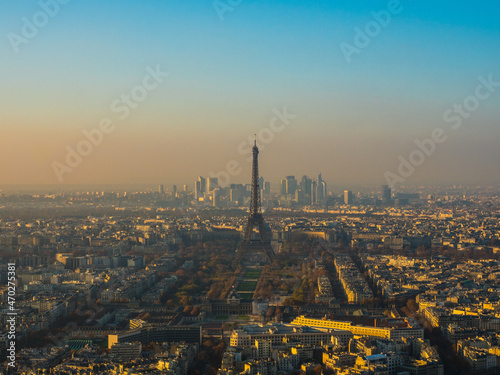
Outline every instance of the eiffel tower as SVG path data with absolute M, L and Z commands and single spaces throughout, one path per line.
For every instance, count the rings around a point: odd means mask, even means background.
M 275 258 L 274 252 L 264 226 L 264 219 L 261 210 L 261 204 L 259 183 L 258 160 L 259 151 L 255 139 L 252 151 L 253 156 L 252 175 L 252 187 L 250 207 L 250 211 L 247 224 L 245 231 L 244 238 L 240 244 L 233 262 L 233 268 L 235 268 L 239 265 L 246 254 L 251 253 L 260 252 L 264 254 L 269 262 L 272 263 Z M 260 238 L 256 239 L 252 237 L 254 228 L 257 228 L 259 233 Z

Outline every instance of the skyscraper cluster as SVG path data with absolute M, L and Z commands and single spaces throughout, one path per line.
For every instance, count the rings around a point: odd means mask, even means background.
M 251 184 L 231 184 L 227 187 L 219 186 L 218 178 L 214 178 L 210 177 L 206 178 L 199 176 L 195 182 L 194 197 L 196 202 L 209 204 L 219 208 L 244 206 L 251 195 Z M 270 182 L 266 182 L 263 177 L 259 177 L 259 186 L 261 197 L 264 199 L 268 199 L 271 195 L 271 186 Z
M 321 205 L 326 203 L 327 193 L 327 183 L 322 179 L 322 175 L 320 173 L 316 179 L 312 179 L 307 176 L 303 176 L 299 184 L 295 177 L 296 176 L 286 176 L 286 178 L 281 180 L 280 193 L 281 201 L 295 202 L 296 203 L 306 205 Z

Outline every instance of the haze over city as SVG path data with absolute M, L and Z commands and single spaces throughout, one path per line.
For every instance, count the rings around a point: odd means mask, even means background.
M 426 0 L 327 1 L 271 0 L 79 0 L 0 0 L 0 369 L 0 374 L 51 375 L 491 375 L 500 373 L 500 4 L 494 1 L 437 3 Z
M 180 2 L 150 1 L 142 3 L 114 0 L 110 1 L 69 1 L 47 11 L 47 22 L 38 15 L 42 8 L 34 1 L 0 3 L 0 72 L 0 121 L 2 133 L 0 140 L 0 185 L 144 184 L 191 184 L 195 177 L 227 170 L 227 162 L 236 161 L 242 170 L 231 176 L 231 182 L 248 183 L 252 164 L 248 162 L 253 134 L 258 134 L 261 157 L 261 175 L 274 184 L 286 175 L 319 174 L 331 184 L 386 184 L 386 171 L 398 175 L 399 156 L 408 160 L 418 141 L 430 139 L 436 127 L 444 130 L 446 140 L 436 146 L 401 184 L 499 184 L 500 136 L 500 58 L 499 7 L 496 3 L 459 1 L 447 6 L 428 1 L 378 1 L 360 4 L 347 1 L 239 1 L 225 7 L 209 1 Z M 111 128 L 73 168 L 67 164 L 68 147 L 74 150 L 85 137 L 82 131 L 98 129 L 104 118 L 112 120 Z M 123 99 L 146 82 L 146 88 L 135 92 L 141 101 Z M 290 115 L 285 122 L 272 120 L 285 110 Z M 456 104 L 473 110 L 457 110 Z

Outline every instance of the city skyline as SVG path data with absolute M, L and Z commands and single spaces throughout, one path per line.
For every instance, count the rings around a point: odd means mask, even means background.
M 499 184 L 498 161 L 500 106 L 498 61 L 500 36 L 497 20 L 498 5 L 458 3 L 445 11 L 431 2 L 382 1 L 367 5 L 321 2 L 311 6 L 299 1 L 241 2 L 228 8 L 218 8 L 211 2 L 170 5 L 155 0 L 141 5 L 130 2 L 61 2 L 48 1 L 1 4 L 2 66 L 0 117 L 2 125 L 0 185 L 149 184 L 183 184 L 198 175 L 209 176 L 233 168 L 232 183 L 245 183 L 251 170 L 250 153 L 252 136 L 257 133 L 262 159 L 262 176 L 276 184 L 285 175 L 314 175 L 320 172 L 330 184 L 388 184 L 387 172 L 397 185 L 441 184 Z M 413 156 L 417 167 L 402 175 L 397 168 Z M 431 139 L 436 128 L 444 131 L 427 149 L 425 141 Z
M 0 3 L 0 322 L 0 374 L 296 375 L 405 374 L 468 375 L 500 373 L 500 47 L 500 3 L 458 1 L 446 5 L 425 0 L 334 1 L 272 0 L 137 1 L 127 0 L 7 0 Z

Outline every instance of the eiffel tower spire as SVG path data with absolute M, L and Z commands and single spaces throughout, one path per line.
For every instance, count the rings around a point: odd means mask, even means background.
M 256 136 L 255 134 L 254 146 L 252 150 L 253 159 L 252 170 L 252 190 L 250 210 L 250 216 L 254 216 L 261 213 L 260 200 L 259 172 L 258 171 L 258 157 L 259 151 L 256 142 Z
M 247 253 L 260 252 L 264 254 L 269 262 L 272 263 L 275 257 L 273 250 L 264 225 L 264 219 L 261 210 L 261 202 L 259 182 L 258 159 L 259 151 L 256 142 L 256 135 L 252 152 L 253 157 L 252 172 L 252 186 L 250 206 L 250 210 L 247 225 L 245 231 L 244 237 L 237 251 L 233 264 L 234 269 L 239 264 Z M 260 238 L 254 240 L 252 237 L 254 226 L 258 229 Z

